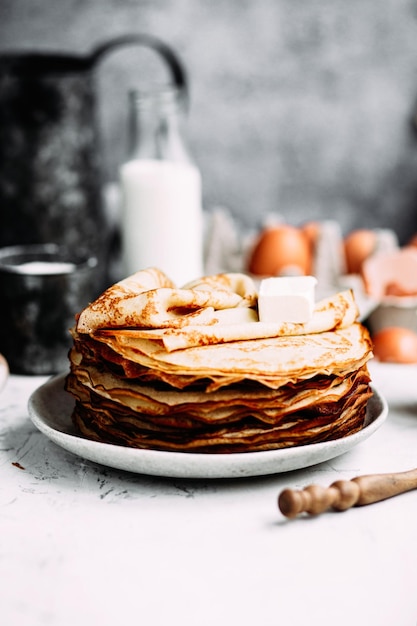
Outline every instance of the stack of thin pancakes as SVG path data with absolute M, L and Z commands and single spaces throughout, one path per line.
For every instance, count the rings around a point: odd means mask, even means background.
M 260 323 L 257 313 L 257 290 L 251 278 L 242 274 L 222 274 L 202 278 L 179 289 L 162 271 L 150 268 L 116 283 L 79 314 L 73 333 L 73 347 L 70 353 L 71 370 L 66 380 L 66 389 L 76 398 L 72 419 L 79 432 L 89 439 L 139 448 L 186 452 L 221 453 L 260 451 L 314 443 L 339 438 L 360 430 L 364 424 L 367 402 L 372 394 L 367 362 L 372 356 L 372 345 L 367 331 L 357 320 L 358 310 L 351 290 L 341 292 L 317 303 L 311 320 L 304 324 Z

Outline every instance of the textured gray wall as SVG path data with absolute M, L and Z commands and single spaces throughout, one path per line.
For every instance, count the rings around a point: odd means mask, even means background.
M 176 49 L 187 67 L 190 78 L 192 103 L 188 126 L 188 140 L 204 177 L 205 206 L 225 205 L 248 226 L 259 225 L 266 214 L 275 210 L 293 223 L 316 218 L 337 218 L 345 231 L 357 226 L 394 227 L 402 240 L 417 229 L 417 139 L 411 127 L 417 98 L 417 4 L 410 0 L 312 0 L 308 2 L 293 0 L 1 0 L 0 7 L 0 49 L 46 49 L 87 52 L 97 43 L 124 32 L 146 32 L 161 38 Z M 143 84 L 155 74 L 164 78 L 164 68 L 151 52 L 131 49 L 114 55 L 102 64 L 97 76 L 103 143 L 103 171 L 106 178 L 113 179 L 126 148 L 126 92 L 130 86 Z

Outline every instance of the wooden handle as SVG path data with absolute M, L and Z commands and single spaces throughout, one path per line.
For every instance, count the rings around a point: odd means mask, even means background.
M 350 480 L 340 480 L 333 483 L 327 488 L 316 485 L 311 485 L 301 490 L 284 489 L 278 497 L 278 505 L 281 512 L 288 518 L 293 518 L 303 512 L 313 515 L 317 515 L 330 508 L 339 511 L 343 511 L 354 506 L 362 506 L 383 500 L 417 488 L 417 468 L 406 472 L 386 474 L 380 474 L 359 476 Z

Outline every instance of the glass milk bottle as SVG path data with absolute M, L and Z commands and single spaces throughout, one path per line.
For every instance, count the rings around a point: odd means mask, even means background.
M 174 88 L 167 88 L 160 91 L 143 93 L 134 91 L 129 94 L 130 112 L 130 159 L 121 166 L 120 175 L 123 200 L 122 223 L 123 260 L 125 276 L 148 267 L 157 267 L 168 275 L 179 287 L 203 274 L 203 221 L 201 179 L 200 173 L 189 156 L 181 135 L 179 122 L 181 103 L 179 92 Z

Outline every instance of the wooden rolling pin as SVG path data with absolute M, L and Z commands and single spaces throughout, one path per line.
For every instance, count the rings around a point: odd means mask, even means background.
M 412 470 L 399 473 L 380 474 L 359 476 L 349 480 L 340 480 L 333 483 L 328 488 L 317 485 L 311 485 L 301 490 L 284 489 L 278 497 L 278 506 L 283 515 L 289 518 L 295 518 L 298 514 L 305 512 L 311 515 L 317 515 L 331 508 L 338 511 L 344 511 L 354 506 L 361 506 L 371 504 L 417 488 L 417 468 Z

